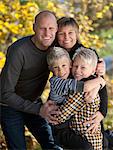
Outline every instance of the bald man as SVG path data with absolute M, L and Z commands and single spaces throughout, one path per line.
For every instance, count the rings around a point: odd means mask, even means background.
M 1 89 L 2 99 L 1 114 L 2 112 L 1 123 L 2 129 L 5 136 L 6 141 L 8 149 L 15 150 L 15 149 L 22 150 L 26 150 L 25 134 L 24 136 L 25 124 L 27 127 L 41 145 L 42 149 L 50 150 L 51 149 L 55 149 L 59 150 L 60 148 L 54 144 L 54 139 L 53 139 L 50 126 L 48 126 L 48 121 L 50 121 L 51 116 L 51 112 L 57 113 L 56 110 L 57 108 L 52 101 L 49 101 L 43 105 L 42 105 L 40 97 L 43 91 L 48 78 L 49 72 L 46 60 L 46 56 L 48 52 L 48 48 L 54 41 L 57 30 L 57 23 L 55 15 L 49 11 L 42 11 L 35 17 L 35 21 L 33 25 L 34 35 L 29 36 L 22 38 L 18 40 L 9 47 L 7 53 L 7 59 L 4 67 L 1 74 Z

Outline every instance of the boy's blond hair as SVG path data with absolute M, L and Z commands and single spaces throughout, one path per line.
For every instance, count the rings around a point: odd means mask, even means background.
M 58 47 L 51 47 L 49 52 L 47 56 L 47 62 L 50 67 L 52 67 L 55 61 L 64 56 L 68 58 L 66 59 L 69 59 L 70 63 L 71 61 L 69 54 L 64 48 Z
M 78 58 L 82 58 L 82 60 L 86 62 L 91 65 L 92 65 L 92 67 L 96 68 L 98 60 L 97 56 L 94 50 L 89 49 L 84 47 L 81 47 L 77 49 L 72 59 L 74 61 L 76 58 L 80 57 Z

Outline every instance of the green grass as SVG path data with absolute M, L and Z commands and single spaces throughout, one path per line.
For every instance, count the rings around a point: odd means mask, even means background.
M 101 49 L 99 49 L 99 53 L 100 57 L 105 57 L 106 56 L 113 55 L 113 29 L 108 29 L 110 30 L 101 30 L 95 34 L 99 34 L 97 35 L 103 39 L 105 39 L 105 47 Z
M 104 120 L 104 125 L 105 129 L 108 129 L 113 130 L 113 103 L 111 106 L 109 103 L 108 108 L 108 112 L 106 118 Z M 113 98 L 111 101 L 113 102 Z

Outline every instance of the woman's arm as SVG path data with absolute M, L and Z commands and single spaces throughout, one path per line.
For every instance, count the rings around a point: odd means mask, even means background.
M 100 100 L 101 100 L 100 103 L 100 109 L 99 110 L 104 117 L 105 118 L 107 113 L 108 103 L 108 98 L 107 89 L 105 85 L 99 92 Z
M 96 69 L 96 73 L 98 76 L 102 76 L 105 75 L 106 69 L 105 61 L 101 58 L 98 60 L 97 68 Z

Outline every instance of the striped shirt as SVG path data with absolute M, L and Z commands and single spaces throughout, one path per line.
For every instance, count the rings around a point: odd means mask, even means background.
M 73 79 L 62 79 L 58 77 L 54 76 L 50 78 L 50 92 L 49 96 L 51 100 L 55 101 L 57 104 L 61 104 L 65 102 L 66 100 L 66 96 L 68 96 L 70 92 L 71 94 L 75 93 L 76 90 L 77 80 Z

